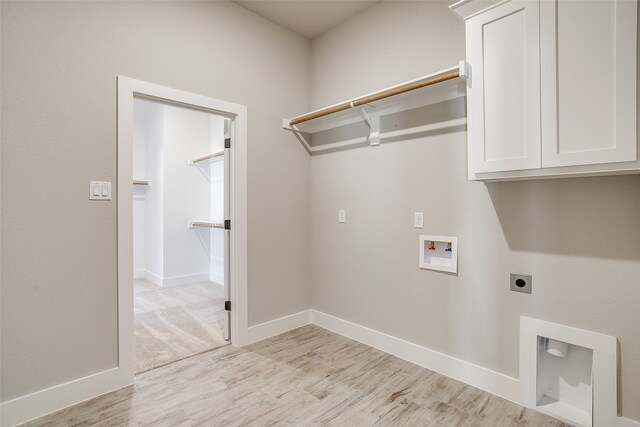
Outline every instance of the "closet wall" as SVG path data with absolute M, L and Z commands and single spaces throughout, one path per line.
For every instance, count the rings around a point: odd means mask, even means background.
M 151 186 L 134 186 L 133 211 L 133 248 L 134 278 L 147 278 L 155 283 L 161 282 L 163 275 L 163 190 L 163 180 L 164 107 L 159 104 L 137 99 L 134 104 L 133 180 L 151 181 Z
M 640 420 L 640 341 L 637 314 L 640 303 L 640 221 L 640 175 L 486 184 L 466 181 L 466 134 L 464 129 L 443 129 L 371 148 L 351 149 L 311 158 L 312 258 L 313 308 L 513 377 L 518 377 L 519 316 L 524 315 L 617 336 L 620 342 L 620 399 L 623 417 Z M 317 108 L 456 64 L 464 55 L 464 25 L 446 8 L 450 2 L 381 2 L 313 41 L 313 57 L 312 108 Z M 450 235 L 459 237 L 459 273 L 455 275 L 418 269 L 418 236 L 422 234 Z M 533 274 L 533 293 L 529 295 L 509 292 L 509 272 Z M 466 114 L 464 104 L 453 102 L 430 107 L 426 117 L 453 118 Z M 424 211 L 424 230 L 413 229 L 413 215 Z M 337 224 L 337 209 L 346 209 L 347 223 Z M 407 122 L 406 117 L 398 117 L 397 123 Z
M 146 173 L 137 175 L 135 156 L 138 143 L 134 132 L 134 179 L 145 179 L 151 181 L 151 186 L 146 188 L 139 188 L 134 191 L 134 196 L 142 197 L 141 201 L 134 198 L 134 276 L 142 276 L 160 284 L 164 276 L 163 247 L 164 182 L 163 164 L 164 160 L 164 127 L 165 109 L 161 104 L 139 101 L 135 103 L 135 107 L 146 106 L 147 110 L 142 123 L 133 126 L 142 128 L 145 136 L 144 145 L 145 153 L 141 153 L 144 163 Z M 143 234 L 144 238 L 142 245 L 144 249 L 144 268 L 141 272 L 136 266 L 136 254 L 142 250 L 136 250 L 135 234 Z M 136 219 L 135 212 L 136 204 L 144 206 L 144 217 Z M 134 109 L 134 120 L 136 114 Z
M 144 277 L 147 262 L 146 257 L 146 216 L 147 208 L 146 193 L 147 187 L 143 186 L 133 185 L 133 253 L 134 277 L 139 278 Z M 147 128 L 145 120 L 147 112 L 143 105 L 139 103 L 134 103 L 134 117 L 133 130 L 134 134 L 133 138 L 134 142 L 133 149 L 133 174 L 134 180 L 138 180 L 147 179 L 147 140 Z
M 208 163 L 208 178 L 210 182 L 210 216 L 207 218 L 215 222 L 221 223 L 225 220 L 224 211 L 224 167 L 225 163 L 223 158 L 219 158 Z M 210 267 L 209 265 L 210 276 L 209 280 L 219 284 L 224 284 L 224 231 L 214 229 L 208 232 L 210 257 Z M 224 140 L 227 130 L 225 127 L 225 120 L 228 124 L 230 121 L 218 116 L 212 116 L 210 122 L 210 146 L 209 153 L 218 152 L 224 149 Z
M 151 181 L 151 186 L 134 186 L 134 277 L 143 277 L 163 287 L 174 286 L 205 281 L 215 278 L 218 284 L 223 276 L 223 233 L 219 230 L 204 228 L 187 228 L 188 221 L 223 221 L 224 164 L 222 160 L 200 162 L 195 165 L 188 165 L 189 160 L 224 148 L 224 118 L 204 112 L 160 104 L 137 98 L 134 102 L 134 179 Z
M 164 177 L 163 220 L 163 257 L 164 269 L 163 286 L 170 286 L 209 280 L 209 229 L 188 229 L 188 222 L 198 219 L 208 220 L 210 216 L 210 188 L 208 175 L 195 166 L 188 166 L 189 159 L 209 153 L 211 142 L 211 115 L 204 112 L 169 106 L 165 106 Z M 206 162 L 203 167 L 207 168 Z

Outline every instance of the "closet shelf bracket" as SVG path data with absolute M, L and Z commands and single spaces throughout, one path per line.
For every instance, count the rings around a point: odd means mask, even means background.
M 308 134 L 304 133 L 305 132 L 300 131 L 296 125 L 289 125 L 289 119 L 283 119 L 283 129 L 290 131 L 294 134 L 299 141 L 304 146 L 308 153 L 310 153 L 313 151 L 311 147 L 310 141 L 308 139 Z
M 472 88 L 472 69 L 471 64 L 470 64 L 465 60 L 461 60 L 459 63 L 459 75 L 465 82 L 468 88 Z
M 370 133 L 368 139 L 370 146 L 376 146 L 380 145 L 380 117 L 378 116 L 370 117 L 367 112 L 365 108 L 360 109 L 360 114 L 365 122 L 369 128 Z

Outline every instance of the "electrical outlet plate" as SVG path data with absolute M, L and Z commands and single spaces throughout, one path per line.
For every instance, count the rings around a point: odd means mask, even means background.
M 532 275 L 517 274 L 511 273 L 510 276 L 510 290 L 516 292 L 526 293 L 531 294 L 532 292 Z
M 423 216 L 423 212 L 414 212 L 414 228 L 422 229 L 424 226 Z

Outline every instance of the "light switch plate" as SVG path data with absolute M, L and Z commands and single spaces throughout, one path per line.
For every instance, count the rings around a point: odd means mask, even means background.
M 341 223 L 345 223 L 346 221 L 346 211 L 341 209 L 342 210 L 338 210 L 338 222 Z
M 89 192 L 89 200 L 111 200 L 111 182 L 94 181 L 90 181 Z
M 414 212 L 414 228 L 420 229 L 424 228 L 424 225 L 423 212 Z

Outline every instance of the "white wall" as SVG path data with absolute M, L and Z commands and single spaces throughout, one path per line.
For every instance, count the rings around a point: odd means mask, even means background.
M 144 100 L 135 100 L 135 105 L 141 105 L 146 107 L 146 115 L 142 121 L 145 127 L 146 135 L 145 169 L 147 174 L 142 178 L 151 181 L 151 186 L 143 190 L 145 195 L 145 218 L 144 229 L 145 241 L 144 246 L 146 263 L 145 264 L 145 277 L 160 286 L 164 277 L 164 265 L 163 261 L 164 253 L 164 154 L 164 143 L 165 110 L 162 105 Z M 144 224 L 136 223 L 134 216 L 134 233 L 143 231 L 136 231 L 136 227 Z M 136 252 L 135 241 L 134 242 L 134 253 Z M 134 147 L 136 142 L 134 138 Z M 134 148 L 134 157 L 136 152 Z
M 309 158 L 294 136 L 281 130 L 281 118 L 309 109 L 309 42 L 231 2 L 43 2 L 1 1 L 0 6 L 1 127 L 2 131 L 1 178 L 1 345 L 0 400 L 5 401 L 117 366 L 116 202 L 89 202 L 86 192 L 89 180 L 116 181 L 116 76 L 123 75 L 248 106 L 248 277 L 249 325 L 253 325 L 309 308 Z
M 224 218 L 224 160 L 220 158 L 209 163 L 209 168 L 208 168 L 211 186 L 210 187 L 210 217 L 212 221 L 223 223 Z M 215 229 L 210 231 L 210 280 L 219 284 L 224 284 L 224 231 Z M 217 152 L 224 149 L 225 127 L 225 118 L 217 116 L 211 116 L 210 121 L 210 152 Z
M 210 215 L 210 185 L 208 176 L 196 167 L 188 165 L 188 160 L 209 153 L 210 147 L 210 113 L 172 106 L 164 106 L 164 159 L 163 246 L 164 281 L 162 285 L 209 280 L 209 229 L 188 229 L 188 222 L 195 220 L 208 220 Z
M 144 186 L 133 186 L 133 255 L 134 277 L 139 278 L 145 277 L 146 267 L 146 193 L 148 188 Z M 147 112 L 144 104 L 137 101 L 134 104 L 134 126 L 133 149 L 133 174 L 134 180 L 147 180 L 147 170 L 146 166 L 147 148 L 146 140 L 147 136 L 147 132 L 145 120 Z
M 486 184 L 466 181 L 466 132 L 462 129 L 447 129 L 371 148 L 352 149 L 313 157 L 311 162 L 312 228 L 312 304 L 313 308 L 513 377 L 518 377 L 519 315 L 525 315 L 619 337 L 621 353 L 620 399 L 623 417 L 640 420 L 640 336 L 638 326 L 640 259 L 640 176 L 626 176 Z M 464 57 L 464 24 L 446 9 L 449 2 L 380 2 L 313 41 L 312 106 L 319 107 L 454 65 Z M 418 269 L 418 236 L 422 234 L 454 235 L 459 237 L 459 273 L 455 275 Z M 529 295 L 509 292 L 509 272 L 533 274 L 533 293 Z M 423 118 L 444 120 L 464 115 L 464 105 L 449 103 L 432 107 Z M 415 211 L 424 212 L 424 230 L 413 229 L 413 215 Z M 337 224 L 337 209 L 346 209 L 347 223 Z

